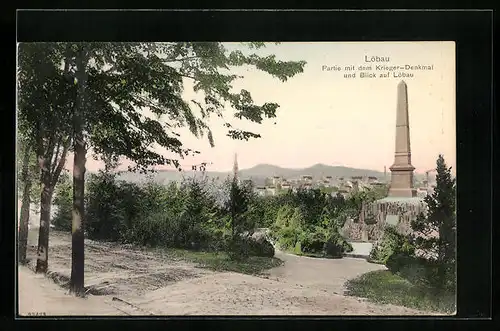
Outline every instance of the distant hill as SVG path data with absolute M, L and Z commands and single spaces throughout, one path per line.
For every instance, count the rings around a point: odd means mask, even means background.
M 334 178 L 343 177 L 348 178 L 352 176 L 373 176 L 383 180 L 384 173 L 380 171 L 354 168 L 342 166 L 333 166 L 322 164 L 317 164 L 310 167 L 301 169 L 289 168 L 283 168 L 278 166 L 267 164 L 260 164 L 248 169 L 240 169 L 239 174 L 240 178 L 245 179 L 251 178 L 257 185 L 262 185 L 266 177 L 279 176 L 288 179 L 298 178 L 304 175 L 308 175 L 313 177 L 313 179 L 319 179 L 325 176 L 331 176 Z M 185 177 L 201 176 L 201 172 L 189 171 L 162 170 L 155 173 L 147 175 L 137 173 L 125 172 L 121 172 L 119 178 L 131 182 L 141 182 L 147 179 L 147 176 L 158 183 L 167 183 L 171 181 L 178 181 Z M 231 172 L 218 172 L 208 171 L 204 173 L 210 178 L 219 178 L 221 181 L 230 176 Z M 416 174 L 417 179 L 423 175 Z M 388 180 L 390 177 L 390 172 L 388 171 Z
M 360 169 L 341 166 L 331 166 L 323 164 L 317 164 L 307 168 L 298 169 L 290 168 L 282 168 L 277 166 L 265 164 L 261 164 L 249 169 L 240 170 L 241 177 L 263 177 L 281 176 L 288 179 L 293 178 L 297 178 L 306 175 L 312 176 L 315 179 L 319 179 L 325 176 L 332 176 L 333 178 L 340 177 L 363 176 L 375 176 L 381 178 L 383 177 L 383 172 L 365 169 Z

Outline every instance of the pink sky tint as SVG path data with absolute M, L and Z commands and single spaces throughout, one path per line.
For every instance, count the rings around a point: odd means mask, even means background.
M 233 90 L 248 89 L 256 103 L 273 102 L 280 104 L 276 119 L 267 120 L 261 125 L 232 119 L 230 106 L 226 110 L 227 119 L 240 128 L 252 130 L 261 134 L 262 138 L 245 142 L 232 140 L 225 136 L 226 130 L 216 118 L 210 122 L 216 146 L 211 148 L 206 138 L 196 139 L 186 130 L 179 131 L 185 146 L 199 150 L 202 154 L 180 161 L 185 167 L 202 162 L 214 162 L 206 170 L 219 171 L 228 171 L 232 168 L 234 152 L 238 152 L 239 169 L 249 168 L 263 162 L 289 168 L 303 168 L 318 163 L 364 168 L 382 171 L 393 163 L 396 110 L 396 88 L 401 78 L 343 78 L 344 73 L 324 70 L 323 66 L 365 65 L 365 56 L 390 57 L 388 65 L 433 65 L 435 69 L 428 71 L 413 71 L 414 77 L 404 78 L 408 89 L 412 162 L 418 173 L 434 168 L 438 154 L 443 154 L 448 165 L 455 167 L 456 140 L 455 133 L 455 42 L 388 42 L 366 43 L 300 43 L 269 44 L 266 48 L 254 51 L 261 55 L 274 54 L 281 60 L 305 60 L 307 64 L 302 73 L 283 83 L 267 74 L 248 67 L 236 68 L 233 72 L 245 76 L 233 84 Z M 200 95 L 193 92 L 191 83 L 186 80 L 185 99 L 199 99 Z M 87 167 L 91 172 L 103 166 L 88 156 Z M 232 50 L 238 48 L 245 51 L 245 47 L 235 43 L 226 43 L 225 47 Z M 66 168 L 71 169 L 73 161 L 70 155 Z M 378 74 L 385 71 L 373 71 Z

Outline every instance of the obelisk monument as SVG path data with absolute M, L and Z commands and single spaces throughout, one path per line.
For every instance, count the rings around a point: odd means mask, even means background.
M 413 185 L 413 176 L 414 168 L 411 163 L 410 134 L 409 123 L 407 84 L 402 80 L 397 87 L 397 109 L 396 120 L 395 153 L 394 163 L 389 169 L 391 173 L 390 187 L 387 197 L 377 200 L 366 205 L 360 214 L 359 218 L 359 222 L 348 221 L 344 227 L 344 234 L 353 240 L 379 240 L 383 237 L 386 226 L 393 226 L 398 233 L 405 234 L 412 233 L 411 222 L 417 218 L 421 213 L 426 211 L 426 203 L 422 198 L 417 196 L 417 192 Z M 365 222 L 370 218 L 370 224 Z
M 393 165 L 389 168 L 391 172 L 391 181 L 388 196 L 393 197 L 409 198 L 417 195 L 416 190 L 413 186 L 413 174 L 414 168 L 411 163 L 410 133 L 409 126 L 408 100 L 407 87 L 406 82 L 402 81 L 397 85 L 397 105 L 396 124 L 395 147 L 395 157 Z

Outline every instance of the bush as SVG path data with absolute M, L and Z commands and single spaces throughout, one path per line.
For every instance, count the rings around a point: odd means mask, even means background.
M 65 173 L 61 174 L 61 178 L 59 182 L 56 187 L 54 200 L 53 204 L 57 206 L 57 210 L 54 217 L 51 222 L 57 230 L 72 232 L 72 222 L 73 200 L 73 196 L 72 185 L 68 175 Z
M 272 237 L 276 239 L 280 249 L 292 251 L 298 255 L 302 254 L 323 255 L 334 257 L 341 257 L 344 252 L 352 251 L 352 247 L 340 234 L 338 230 L 346 215 L 342 208 L 343 199 L 338 198 L 336 199 L 324 198 L 325 205 L 321 213 L 317 213 L 318 219 L 311 225 L 303 215 L 308 210 L 290 205 L 285 205 L 280 208 L 275 223 L 271 228 Z M 314 196 L 314 192 L 310 193 L 302 192 L 300 198 L 305 200 Z M 317 211 L 318 207 L 313 210 Z
M 293 250 L 297 242 L 304 236 L 302 227 L 303 221 L 302 214 L 298 208 L 294 208 L 288 205 L 284 205 L 279 209 L 275 223 L 271 228 L 271 237 L 275 239 L 280 249 L 287 250 Z
M 222 249 L 224 245 L 220 244 L 222 233 L 216 231 L 224 225 L 212 222 L 215 207 L 215 203 L 206 190 L 205 183 L 191 179 L 183 181 L 179 188 L 174 182 L 167 186 L 149 182 L 141 187 L 135 184 L 115 180 L 115 175 L 104 172 L 90 178 L 87 200 L 88 207 L 87 212 L 89 236 L 94 239 L 119 240 L 125 242 L 151 246 L 158 246 L 197 249 L 216 250 Z
M 243 260 L 247 259 L 250 255 L 250 244 L 248 239 L 247 238 L 243 238 L 240 236 L 234 236 L 234 237 L 228 240 L 227 249 L 228 256 L 233 260 Z
M 444 263 L 434 260 L 428 260 L 421 258 L 421 263 L 425 271 L 425 276 L 421 282 L 430 287 L 434 289 L 437 296 L 443 292 L 454 292 L 456 289 L 456 277 L 454 267 L 454 263 L 442 264 Z M 446 274 L 446 278 L 439 277 L 443 272 Z
M 400 254 L 393 254 L 388 260 L 387 264 L 391 266 L 392 272 L 397 274 L 403 278 L 409 281 L 413 284 L 424 285 L 429 285 L 427 278 L 432 271 L 432 270 L 425 259 L 417 257 L 411 257 L 406 255 Z
M 351 245 L 337 232 L 332 231 L 329 235 L 324 245 L 324 251 L 326 256 L 336 258 L 341 258 L 345 252 L 351 252 L 353 249 Z
M 249 255 L 253 256 L 266 257 L 272 257 L 275 255 L 275 251 L 273 246 L 267 239 L 263 237 L 257 238 L 252 237 L 248 237 Z
M 323 253 L 325 244 L 327 240 L 324 230 L 320 228 L 316 228 L 313 232 L 304 232 L 300 239 L 301 249 L 302 253 L 310 253 L 314 254 Z
M 296 228 L 288 226 L 283 228 L 282 228 L 277 232 L 278 242 L 279 248 L 285 250 L 290 250 L 294 248 L 296 244 L 299 240 L 299 238 L 302 232 L 302 228 Z
M 156 213 L 152 214 L 146 215 L 144 218 L 139 218 L 134 222 L 132 226 L 127 233 L 128 241 L 134 243 L 145 246 L 156 246 L 160 244 L 164 245 L 165 241 L 166 241 L 164 237 L 165 233 L 163 226 L 168 222 L 165 222 L 164 215 L 160 213 Z
M 148 217 L 148 214 L 143 212 L 144 206 L 144 196 L 143 192 L 136 184 L 128 183 L 121 181 L 116 181 L 114 174 L 102 172 L 91 176 L 88 185 L 87 196 L 86 221 L 86 229 L 90 238 L 104 240 L 110 240 L 114 241 L 119 240 L 130 239 L 131 233 L 136 230 L 138 219 L 143 223 L 143 219 Z M 134 242 L 143 241 L 142 240 L 129 240 Z
M 386 264 L 389 258 L 394 254 L 398 254 L 408 256 L 413 256 L 416 250 L 407 237 L 397 232 L 396 228 L 389 226 L 385 228 L 381 241 L 375 244 L 370 253 L 370 260 L 379 263 Z
M 416 263 L 416 259 L 413 257 L 403 253 L 399 252 L 390 255 L 387 259 L 385 264 L 388 269 L 389 270 L 394 273 L 398 273 L 404 268 L 408 266 L 418 266 L 418 263 Z
M 398 275 L 412 283 L 421 286 L 425 286 L 434 289 L 438 295 L 443 290 L 449 292 L 455 291 L 456 277 L 450 276 L 446 281 L 445 286 L 440 286 L 438 275 L 442 266 L 441 264 L 436 261 L 431 260 L 421 257 L 409 256 L 404 253 L 396 253 L 389 257 L 386 264 L 387 268 L 393 273 Z M 453 271 L 449 271 L 449 275 L 455 274 Z M 451 264 L 449 267 L 453 267 Z
M 293 250 L 293 253 L 296 255 L 301 255 L 303 254 L 300 241 L 298 241 L 295 246 Z

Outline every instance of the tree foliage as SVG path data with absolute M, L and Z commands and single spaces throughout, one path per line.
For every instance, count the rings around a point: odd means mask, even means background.
M 425 197 L 425 201 L 427 205 L 427 212 L 416 219 L 411 225 L 414 233 L 411 237 L 415 245 L 421 252 L 425 254 L 425 258 L 436 266 L 436 273 L 433 278 L 435 287 L 442 288 L 455 282 L 456 244 L 456 211 L 455 207 L 456 191 L 455 180 L 451 174 L 451 168 L 447 167 L 443 156 L 439 155 L 436 164 L 436 186 L 433 193 Z
M 296 254 L 314 254 L 325 255 L 331 257 L 341 257 L 343 253 L 353 250 L 345 239 L 340 235 L 339 230 L 343 225 L 347 217 L 348 205 L 345 200 L 341 195 L 332 196 L 317 189 L 308 190 L 304 189 L 300 189 L 295 192 L 291 191 L 280 197 L 280 202 L 283 204 L 276 214 L 275 221 L 271 227 L 272 235 L 281 249 L 292 251 Z
M 233 91 L 231 83 L 240 77 L 231 73 L 231 67 L 251 66 L 284 81 L 303 70 L 304 62 L 282 62 L 272 56 L 260 56 L 254 53 L 246 54 L 239 50 L 227 51 L 221 43 L 206 42 L 200 43 L 103 43 L 85 42 L 81 43 L 51 43 L 21 44 L 19 51 L 19 81 L 20 129 L 33 139 L 40 167 L 43 186 L 41 197 L 42 205 L 39 252 L 44 257 L 40 260 L 40 271 L 47 270 L 48 250 L 48 229 L 51 196 L 72 141 L 75 155 L 74 170 L 74 222 L 73 260 L 72 288 L 83 290 L 83 264 L 84 184 L 86 152 L 91 148 L 95 156 L 125 157 L 134 162 L 133 170 L 145 171 L 156 165 L 171 165 L 179 167 L 178 159 L 197 152 L 184 145 L 178 128 L 187 127 L 196 137 L 206 136 L 210 144 L 214 146 L 214 138 L 208 124 L 210 117 L 217 116 L 224 119 L 228 137 L 247 140 L 261 135 L 236 128 L 225 116 L 225 109 L 233 108 L 233 119 L 243 119 L 257 123 L 276 116 L 277 104 L 271 101 L 257 106 L 248 90 Z M 191 81 L 194 91 L 203 93 L 203 100 L 184 100 L 183 93 L 186 81 Z M 250 49 L 264 47 L 263 43 L 250 43 Z M 78 282 L 73 276 L 78 274 Z
M 455 290 L 456 278 L 455 268 L 456 262 L 455 256 L 456 248 L 456 241 L 455 180 L 451 175 L 451 168 L 447 167 L 443 156 L 439 155 L 436 168 L 437 174 L 436 178 L 437 184 L 433 193 L 425 197 L 427 208 L 426 212 L 421 214 L 411 222 L 412 233 L 405 235 L 397 232 L 395 228 L 389 226 L 385 230 L 381 241 L 373 249 L 370 256 L 373 261 L 385 264 L 391 272 L 399 274 L 411 282 L 430 287 L 439 295 Z
M 67 68 L 62 66 L 65 55 L 62 49 L 52 44 L 40 43 L 25 43 L 18 46 L 18 68 L 17 72 L 18 84 L 18 128 L 21 133 L 35 153 L 40 172 L 40 194 L 39 198 L 40 204 L 40 223 L 37 266 L 36 272 L 46 272 L 48 267 L 48 242 L 51 202 L 54 188 L 65 163 L 66 156 L 71 144 L 71 111 L 74 106 L 73 96 L 75 89 L 73 85 L 68 83 L 66 79 Z
M 18 145 L 16 162 L 17 160 L 17 173 L 18 195 L 22 194 L 25 183 L 25 179 L 31 181 L 30 190 L 30 203 L 37 205 L 39 205 L 40 201 L 41 190 L 40 179 L 40 171 L 36 157 L 36 154 L 33 148 L 28 139 L 24 136 L 22 132 L 19 132 L 17 142 Z M 26 151 L 27 147 L 29 149 L 28 153 L 29 155 L 27 173 L 26 177 L 22 176 L 23 161 L 23 156 L 25 156 Z
M 231 68 L 249 65 L 283 81 L 303 71 L 304 61 L 286 62 L 277 60 L 274 56 L 259 56 L 255 54 L 244 54 L 241 50 L 227 51 L 222 43 L 196 42 L 191 43 L 84 43 L 67 45 L 70 55 L 66 60 L 72 73 L 78 70 L 77 60 L 82 50 L 87 54 L 85 71 L 88 75 L 86 90 L 86 107 L 92 110 L 85 114 L 85 130 L 88 136 L 89 147 L 98 155 L 103 153 L 123 156 L 135 162 L 133 169 L 145 171 L 157 164 L 179 166 L 178 159 L 197 152 L 184 145 L 178 129 L 185 126 L 197 137 L 207 137 L 210 144 L 214 145 L 214 137 L 208 124 L 211 117 L 217 116 L 224 119 L 228 137 L 237 139 L 259 138 L 259 134 L 238 129 L 227 120 L 226 109 L 234 109 L 233 118 L 260 123 L 266 118 L 275 118 L 278 105 L 272 101 L 257 106 L 248 90 L 233 91 L 232 82 L 241 77 L 231 73 Z M 188 81 L 196 92 L 202 92 L 203 100 L 184 100 L 183 92 Z M 156 148 L 160 146 L 178 158 L 168 158 Z M 151 112 L 154 116 L 147 116 L 145 111 Z

